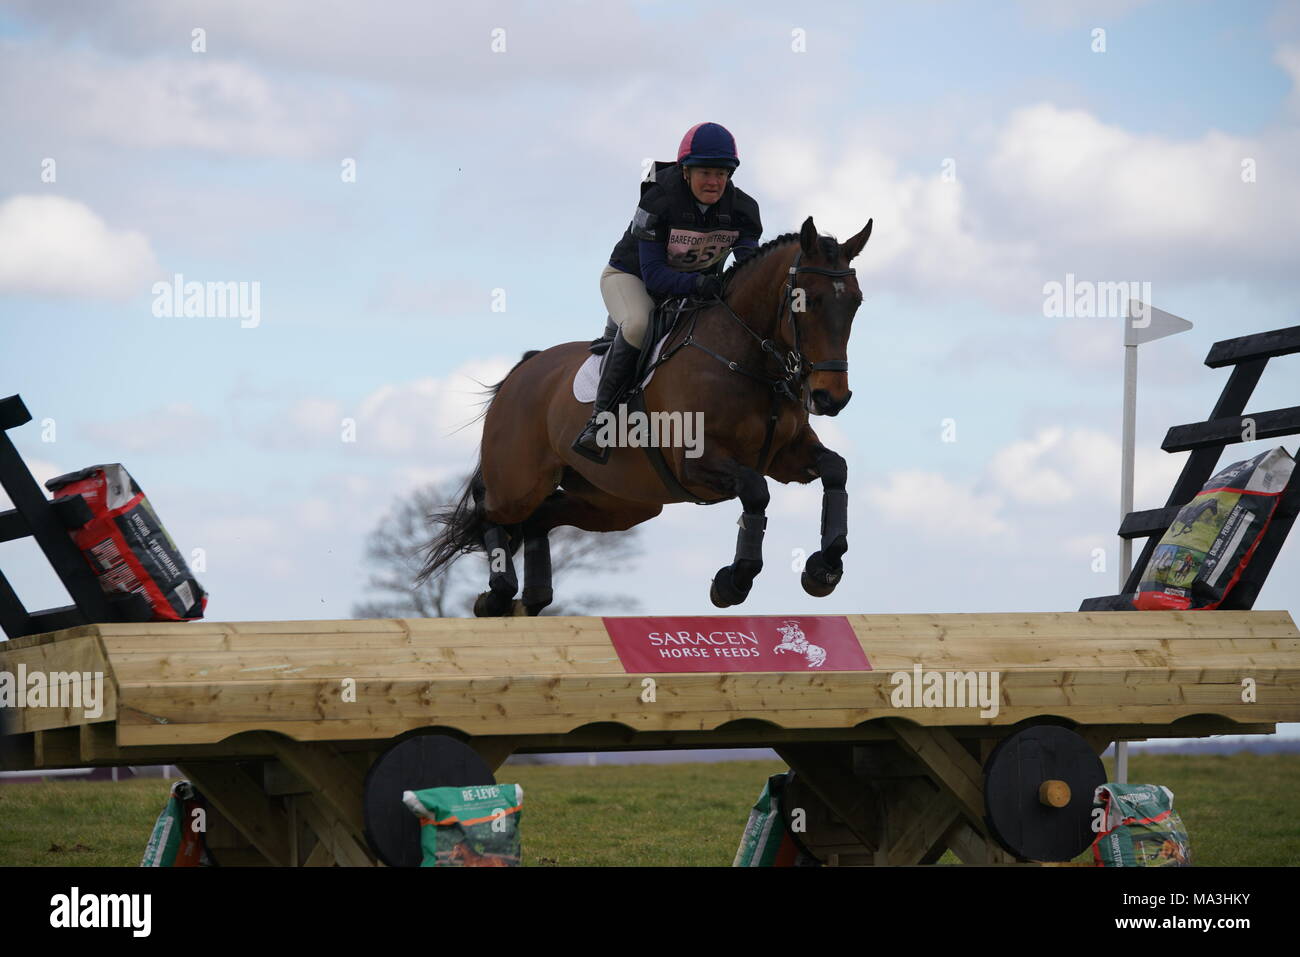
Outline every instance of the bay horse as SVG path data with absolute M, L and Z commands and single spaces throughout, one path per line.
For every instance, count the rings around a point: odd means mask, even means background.
M 836 416 L 850 400 L 846 355 L 852 320 L 863 298 L 850 263 L 868 243 L 872 222 L 844 244 L 819 234 L 810 216 L 799 231 L 769 241 L 724 273 L 722 298 L 703 305 L 688 322 L 680 322 L 664 346 L 655 373 L 642 392 L 640 408 L 702 414 L 703 437 L 693 457 L 682 447 L 661 449 L 666 470 L 658 470 L 643 448 L 615 447 L 604 465 L 573 453 L 570 444 L 589 419 L 590 405 L 574 398 L 573 377 L 590 353 L 588 342 L 571 342 L 528 353 L 489 392 L 477 466 L 455 503 L 430 517 L 443 527 L 428 546 L 418 582 L 436 574 L 460 555 L 481 549 L 488 557 L 490 582 L 473 607 L 476 616 L 537 615 L 553 600 L 548 532 L 564 524 L 592 532 L 623 531 L 659 515 L 665 504 L 688 501 L 709 505 L 739 497 L 743 506 L 734 560 L 716 573 L 709 592 L 715 606 L 727 607 L 744 602 L 760 569 L 769 493 L 765 476 L 783 483 L 823 481 L 820 548 L 807 559 L 800 583 L 814 597 L 828 596 L 840 581 L 847 544 L 847 465 L 842 456 L 822 445 L 809 423 L 810 414 Z M 512 558 L 522 544 L 524 552 L 524 584 L 519 607 L 513 598 L 520 587 Z

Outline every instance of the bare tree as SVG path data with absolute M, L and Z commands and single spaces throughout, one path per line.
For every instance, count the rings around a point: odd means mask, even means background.
M 423 561 L 423 552 L 433 533 L 427 516 L 457 497 L 458 489 L 453 483 L 436 483 L 417 489 L 405 498 L 398 499 L 367 538 L 366 561 L 371 570 L 369 588 L 376 596 L 353 606 L 354 618 L 398 617 L 470 617 L 475 597 L 487 587 L 486 557 L 477 553 L 465 556 L 420 586 L 414 583 Z M 598 614 L 602 611 L 637 611 L 640 601 L 625 594 L 566 594 L 561 583 L 576 580 L 581 572 L 598 572 L 634 561 L 640 554 L 637 531 L 592 533 L 565 526 L 552 530 L 550 537 L 555 595 L 564 597 L 542 612 L 549 615 Z M 522 579 L 522 548 L 515 558 Z

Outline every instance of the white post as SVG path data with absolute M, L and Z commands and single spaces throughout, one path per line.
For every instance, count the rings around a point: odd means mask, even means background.
M 1137 344 L 1126 344 L 1124 356 L 1124 384 L 1121 461 L 1120 518 L 1122 522 L 1133 509 L 1137 363 Z M 1121 538 L 1118 578 L 1118 592 L 1122 592 L 1132 567 L 1132 539 Z
M 1130 344 L 1126 341 L 1124 349 L 1124 383 L 1121 461 L 1121 488 L 1120 517 L 1121 523 L 1133 509 L 1133 498 L 1135 442 L 1137 355 L 1137 343 Z M 1132 566 L 1132 539 L 1121 538 L 1119 560 L 1117 593 L 1122 593 Z M 1116 781 L 1121 784 L 1127 783 L 1128 752 L 1128 741 L 1118 740 L 1116 744 Z
M 1123 342 L 1125 347 L 1123 416 L 1121 460 L 1121 523 L 1133 509 L 1137 367 L 1137 348 L 1139 344 L 1179 333 L 1192 328 L 1192 324 L 1181 318 L 1130 298 L 1124 328 Z M 1121 539 L 1118 592 L 1122 594 L 1132 566 L 1132 539 Z M 1128 742 L 1120 740 L 1116 742 L 1116 777 L 1118 783 L 1127 783 L 1128 763 Z

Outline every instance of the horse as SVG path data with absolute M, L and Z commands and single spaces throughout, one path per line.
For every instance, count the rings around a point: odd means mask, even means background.
M 683 446 L 654 450 L 658 461 L 638 447 L 615 447 L 604 465 L 572 452 L 571 443 L 590 417 L 590 406 L 575 399 L 571 383 L 590 351 L 588 342 L 571 342 L 528 353 L 489 391 L 477 465 L 454 503 L 429 517 L 442 528 L 428 544 L 418 582 L 439 573 L 460 555 L 481 550 L 488 558 L 488 588 L 474 603 L 475 616 L 538 615 L 553 599 L 548 532 L 564 524 L 592 532 L 623 531 L 658 516 L 666 504 L 689 501 L 707 505 L 739 498 L 742 506 L 734 558 L 712 578 L 709 597 L 719 609 L 743 603 L 763 565 L 762 544 L 770 495 L 766 479 L 805 484 L 820 477 L 823 487 L 820 548 L 806 559 L 801 586 L 815 598 L 830 595 L 842 577 L 847 541 L 847 466 L 844 458 L 821 443 L 809 422 L 810 415 L 836 416 L 849 403 L 847 348 L 852 320 L 863 299 L 851 263 L 870 239 L 872 221 L 845 243 L 820 235 L 810 215 L 799 230 L 768 241 L 723 273 L 721 296 L 675 324 L 638 407 L 702 416 L 703 439 L 692 455 Z M 523 545 L 524 579 L 520 601 L 514 556 Z

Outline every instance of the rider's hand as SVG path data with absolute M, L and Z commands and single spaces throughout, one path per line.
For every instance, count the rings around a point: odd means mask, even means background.
M 702 274 L 697 277 L 694 293 L 696 297 L 709 300 L 721 298 L 723 287 L 721 278 L 712 274 Z

